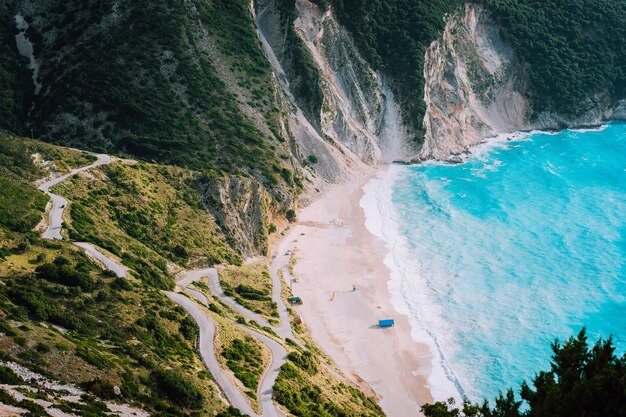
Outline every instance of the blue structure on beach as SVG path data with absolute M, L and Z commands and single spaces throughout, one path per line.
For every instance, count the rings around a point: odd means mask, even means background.
M 379 320 L 379 327 L 384 328 L 393 327 L 395 323 L 393 319 L 387 319 L 385 320 Z

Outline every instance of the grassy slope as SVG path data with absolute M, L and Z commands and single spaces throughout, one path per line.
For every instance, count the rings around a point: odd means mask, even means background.
M 267 266 L 260 262 L 252 264 L 248 264 L 240 266 L 231 266 L 220 270 L 219 273 L 221 284 L 227 294 L 245 307 L 251 310 L 263 315 L 269 319 L 276 319 L 278 315 L 277 307 L 271 299 L 272 283 Z
M 0 225 L 0 283 L 0 304 L 2 332 L 7 335 L 0 340 L 0 354 L 3 360 L 12 360 L 57 380 L 84 383 L 102 397 L 112 396 L 113 385 L 120 386 L 122 393 L 122 401 L 140 403 L 150 410 L 173 415 L 185 415 L 187 406 L 174 397 L 168 384 L 162 379 L 163 369 L 171 369 L 188 382 L 201 399 L 188 404 L 210 415 L 222 406 L 218 400 L 215 387 L 210 383 L 195 350 L 195 324 L 160 292 L 139 282 L 115 279 L 102 271 L 69 242 L 45 241 L 29 231 L 41 218 L 45 204 L 30 204 L 39 194 L 31 180 L 44 173 L 30 161 L 30 154 L 35 150 L 47 155 L 58 155 L 58 166 L 82 160 L 76 153 L 1 133 L 0 140 L 3 173 L 23 192 L 9 194 L 12 207 L 21 207 L 24 224 L 16 225 L 5 220 Z M 85 288 L 60 284 L 34 271 L 39 266 L 50 263 L 60 256 L 70 261 L 63 277 L 78 273 L 91 284 Z M 7 196 L 7 188 L 3 183 L 0 192 Z M 97 380 L 107 381 L 111 384 L 92 383 Z M 53 328 L 50 324 L 66 329 Z
M 270 364 L 270 353 L 267 347 L 256 339 L 252 337 L 233 324 L 233 322 L 219 315 L 214 314 L 214 318 L 218 324 L 216 337 L 214 341 L 216 353 L 217 357 L 224 369 L 229 369 L 241 383 L 242 390 L 247 396 L 251 398 L 255 408 L 260 409 L 257 399 L 257 392 L 259 381 L 264 369 Z
M 41 218 L 37 213 L 45 208 L 47 198 L 32 187 L 24 187 L 24 180 L 32 181 L 46 176 L 48 173 L 43 167 L 34 165 L 31 155 L 39 154 L 44 161 L 57 161 L 47 167 L 62 173 L 68 172 L 70 166 L 78 166 L 86 164 L 94 160 L 91 156 L 78 152 L 52 146 L 36 141 L 20 138 L 6 131 L 0 131 L 0 227 L 4 226 L 8 230 L 19 232 L 28 232 L 38 223 Z
M 288 361 L 282 366 L 274 388 L 276 401 L 285 407 L 294 415 L 300 417 L 353 416 L 380 416 L 384 415 L 381 409 L 372 398 L 366 396 L 360 391 L 341 382 L 321 363 L 320 358 L 314 351 L 302 349 L 294 345 L 291 345 Z
M 281 119 L 281 104 L 271 68 L 261 48 L 249 11 L 249 2 L 237 0 L 218 2 L 209 2 L 202 0 L 195 0 L 194 3 L 198 9 L 198 16 L 199 20 L 217 46 L 238 87 L 235 92 L 240 101 L 244 101 L 249 106 L 259 112 L 265 120 L 266 127 L 277 142 L 283 139 L 278 129 Z
M 171 281 L 168 264 L 174 264 L 186 267 L 203 266 L 216 263 L 241 263 L 239 257 L 228 247 L 212 216 L 203 209 L 194 188 L 195 175 L 190 171 L 180 168 L 154 164 L 117 162 L 72 178 L 56 187 L 54 191 L 66 197 L 71 202 L 66 218 L 71 239 L 89 241 L 107 250 L 122 259 L 123 263 L 135 270 L 143 281 L 161 288 L 170 287 Z

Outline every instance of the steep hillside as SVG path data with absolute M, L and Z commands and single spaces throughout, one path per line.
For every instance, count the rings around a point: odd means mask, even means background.
M 103 401 L 115 399 L 117 404 L 132 403 L 149 411 L 180 415 L 199 409 L 216 410 L 223 407 L 217 399 L 217 389 L 209 380 L 195 351 L 196 328 L 194 323 L 159 291 L 137 279 L 125 280 L 104 271 L 78 248 L 69 242 L 42 240 L 38 230 L 32 231 L 42 219 L 48 199 L 35 188 L 33 180 L 69 171 L 69 167 L 77 167 L 93 161 L 81 153 L 14 136 L 0 130 L 0 153 L 2 177 L 0 193 L 0 363 L 1 382 L 10 386 L 31 385 L 36 389 L 30 399 L 57 402 L 52 399 L 59 396 L 50 389 L 55 385 L 45 384 L 45 390 L 32 380 L 32 374 L 20 372 L 21 378 L 9 377 L 4 364 L 17 364 L 53 380 L 78 384 L 88 393 L 82 405 L 73 400 L 57 406 L 80 415 L 108 410 Z M 15 402 L 2 389 L 0 403 L 10 404 L 45 415 L 32 401 Z M 177 388 L 172 388 L 172 378 L 176 380 Z
M 528 97 L 532 101 L 533 113 L 537 115 L 543 112 L 554 112 L 569 116 L 579 116 L 598 107 L 605 107 L 626 96 L 626 4 L 621 1 L 552 0 L 548 1 L 503 1 L 485 0 L 484 4 L 494 19 L 502 38 L 525 64 L 528 78 Z
M 268 56 L 285 92 L 295 107 L 296 121 L 289 126 L 304 150 L 313 142 L 323 142 L 337 149 L 349 158 L 355 158 L 373 165 L 400 160 L 407 161 L 413 158 L 418 145 L 413 141 L 410 127 L 405 124 L 387 79 L 368 64 L 359 52 L 351 35 L 338 22 L 335 14 L 307 0 L 289 1 L 260 0 L 255 2 L 256 22 Z M 306 133 L 293 124 L 311 126 Z
M 486 136 L 501 129 L 475 127 L 477 132 L 464 133 L 462 125 L 476 124 L 470 120 L 443 131 L 435 127 L 434 62 L 447 62 L 449 75 L 472 65 L 466 85 L 476 97 L 497 96 L 483 91 L 505 79 L 516 78 L 514 91 L 526 102 L 524 121 L 511 128 L 555 127 L 594 122 L 608 116 L 625 93 L 624 49 L 626 6 L 618 0 L 587 2 L 531 2 L 486 0 L 465 4 L 458 0 L 419 1 L 305 0 L 270 0 L 213 2 L 206 0 L 177 0 L 167 5 L 153 2 L 38 1 L 8 0 L 2 6 L 3 61 L 0 70 L 0 95 L 3 127 L 56 142 L 133 155 L 137 158 L 255 179 L 285 211 L 302 190 L 318 188 L 322 182 L 336 182 L 365 162 L 371 164 L 396 160 L 443 159 L 476 142 L 463 136 Z M 454 38 L 458 44 L 493 41 L 508 55 L 498 58 L 517 75 L 493 73 L 492 63 L 469 57 L 439 59 L 432 54 L 462 56 L 449 41 Z M 488 33 L 450 32 L 468 8 L 482 6 L 475 28 L 489 27 Z M 467 92 L 456 91 L 441 110 L 454 114 L 471 101 Z M 452 134 L 459 147 L 436 144 Z
M 458 159 L 459 154 L 468 152 L 469 148 L 488 137 L 521 129 L 556 129 L 571 126 L 597 124 L 609 118 L 623 118 L 626 52 L 621 41 L 626 35 L 626 5 L 620 1 L 490 1 L 463 2 L 451 1 L 426 2 L 397 0 L 387 1 L 338 0 L 330 2 L 341 21 L 352 33 L 361 53 L 373 67 L 390 77 L 400 100 L 404 118 L 417 129 L 417 138 L 422 145 L 418 159 Z
M 212 2 L 197 0 L 167 4 L 156 2 L 11 1 L 2 5 L 4 43 L 3 47 L 11 49 L 5 71 L 3 97 L 7 100 L 13 97 L 12 116 L 3 120 L 4 127 L 53 142 L 95 150 L 105 150 L 205 171 L 209 170 L 255 178 L 285 205 L 289 205 L 301 185 L 298 164 L 292 160 L 286 135 L 281 126 L 284 109 L 271 69 L 261 50 L 246 1 Z M 30 83 L 24 81 L 30 58 L 37 65 Z
M 352 33 L 361 53 L 374 68 L 389 76 L 395 93 L 398 97 L 406 122 L 416 130 L 415 140 L 419 141 L 423 134 L 422 123 L 426 110 L 423 99 L 424 93 L 424 80 L 422 74 L 425 51 L 431 42 L 437 39 L 443 29 L 445 16 L 455 11 L 463 2 L 458 0 L 415 1 L 410 0 L 334 0 L 330 2 L 333 6 L 340 20 Z
M 41 232 L 48 227 L 48 199 L 35 185 L 70 172 L 74 168 L 94 164 L 95 156 L 16 136 L 0 130 L 0 338 L 0 413 L 80 416 L 100 415 L 241 416 L 238 410 L 225 404 L 230 399 L 217 377 L 231 378 L 258 413 L 261 408 L 258 395 L 265 395 L 270 357 L 264 339 L 290 354 L 287 358 L 273 353 L 279 383 L 270 382 L 279 403 L 296 415 L 382 415 L 380 407 L 337 372 L 310 340 L 303 348 L 288 338 L 280 339 L 274 329 L 247 319 L 223 302 L 218 294 L 199 282 L 191 293 L 182 282 L 197 267 L 222 262 L 231 279 L 252 285 L 237 285 L 234 292 L 254 296 L 251 308 L 264 310 L 276 326 L 276 298 L 259 298 L 259 294 L 271 294 L 273 286 L 266 267 L 243 266 L 221 231 L 219 220 L 203 208 L 203 200 L 194 189 L 207 180 L 196 172 L 173 166 L 118 159 L 77 173 L 52 188 L 52 192 L 66 196 L 62 240 L 43 240 Z M 176 290 L 206 301 L 203 313 L 217 324 L 216 337 L 208 339 L 218 356 L 219 367 L 208 372 L 206 355 L 198 356 L 204 328 L 169 298 L 178 272 Z M 102 269 L 106 263 L 71 238 L 93 244 L 99 254 L 126 267 L 128 275 Z M 256 290 L 255 273 L 264 276 L 263 292 Z M 206 190 L 202 194 L 207 200 L 223 198 Z M 250 195 L 249 202 L 264 201 L 259 195 Z M 263 258 L 258 265 L 267 265 L 271 258 Z M 292 332 L 288 320 L 283 324 Z
M 486 137 L 517 130 L 596 124 L 608 118 L 626 118 L 626 4 L 620 0 L 484 0 L 466 3 L 459 0 L 174 0 L 166 1 L 68 0 L 7 0 L 0 2 L 0 129 L 0 179 L 0 384 L 16 385 L 17 399 L 0 389 L 0 402 L 43 415 L 34 400 L 53 401 L 66 412 L 98 416 L 111 407 L 131 405 L 159 415 L 238 415 L 226 406 L 196 351 L 199 326 L 161 291 L 174 289 L 189 294 L 173 280 L 177 272 L 223 264 L 221 283 L 228 294 L 275 326 L 278 313 L 272 278 L 242 260 L 268 255 L 268 242 L 278 223 L 295 219 L 297 207 L 315 196 L 327 185 L 341 182 L 380 164 L 436 159 L 458 161 Z M 290 353 L 277 374 L 276 401 L 295 415 L 381 415 L 381 409 L 336 372 L 309 340 L 305 348 L 287 338 L 278 340 L 275 329 L 247 319 L 200 283 L 206 305 L 200 306 L 225 337 L 217 338 L 219 359 L 259 410 L 258 391 L 269 356 L 263 343 L 249 339 L 250 332 L 259 332 Z M 88 154 L 53 144 L 116 154 L 115 161 L 81 172 L 50 190 L 68 200 L 60 242 L 41 239 L 49 208 L 47 197 L 36 188 L 35 181 L 64 174 L 95 160 Z M 28 377 L 18 376 L 23 366 L 53 381 L 77 383 L 81 388 L 80 401 L 64 403 Z M 130 271 L 128 279 L 118 277 L 67 239 L 82 241 Z M 300 326 L 297 337 L 307 338 Z
M 512 46 L 507 40 L 512 37 L 507 26 L 499 24 L 491 7 L 469 4 L 448 18 L 442 37 L 428 47 L 424 66 L 426 115 L 424 122 L 426 132 L 420 155 L 421 159 L 446 159 L 458 161 L 461 155 L 469 152 L 470 147 L 482 142 L 485 138 L 519 130 L 546 129 L 559 129 L 571 126 L 598 125 L 608 118 L 624 118 L 623 93 L 619 92 L 620 79 L 619 60 L 611 58 L 612 53 L 592 60 L 599 66 L 580 66 L 576 73 L 564 75 L 561 63 L 566 61 L 565 56 L 572 56 L 572 60 L 583 59 L 587 46 L 577 45 L 575 36 L 567 37 L 573 45 L 569 48 L 552 47 L 554 58 L 533 56 L 533 62 L 528 62 L 524 50 Z M 603 58 L 611 69 L 611 80 L 599 81 L 600 74 L 594 74 L 603 68 Z M 562 90 L 560 86 L 567 82 L 575 82 L 586 87 Z M 543 45 L 542 37 L 535 34 L 526 38 Z M 551 82 L 533 82 L 540 72 Z M 505 10 L 513 11 L 500 5 Z

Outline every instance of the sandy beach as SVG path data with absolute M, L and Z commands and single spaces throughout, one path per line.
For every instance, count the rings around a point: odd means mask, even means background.
M 384 242 L 369 232 L 365 226 L 365 214 L 359 203 L 363 196 L 362 188 L 373 175 L 369 175 L 346 184 L 337 186 L 299 213 L 297 223 L 278 247 L 280 253 L 295 247 L 297 262 L 294 270 L 297 280 L 292 286 L 294 295 L 301 296 L 305 304 L 297 307 L 313 338 L 332 358 L 343 372 L 356 381 L 364 381 L 375 391 L 386 414 L 392 417 L 416 416 L 422 403 L 433 400 L 427 384 L 431 366 L 432 356 L 427 345 L 415 342 L 411 337 L 411 330 L 408 319 L 397 312 L 391 304 L 388 285 L 390 271 L 384 264 L 385 250 Z M 384 329 L 378 328 L 378 319 L 395 319 L 395 328 Z

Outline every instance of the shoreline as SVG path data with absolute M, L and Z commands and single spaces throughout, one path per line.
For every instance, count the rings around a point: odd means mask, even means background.
M 435 334 L 419 320 L 420 312 L 414 312 L 402 295 L 406 272 L 402 256 L 408 256 L 396 224 L 390 194 L 399 166 L 390 165 L 379 168 L 369 168 L 342 184 L 332 185 L 310 204 L 299 211 L 297 221 L 274 246 L 276 256 L 293 250 L 297 254 L 294 274 L 297 282 L 291 283 L 292 294 L 303 298 L 304 304 L 294 309 L 302 317 L 309 333 L 316 342 L 332 359 L 341 371 L 366 391 L 374 391 L 384 412 L 390 416 L 415 416 L 423 404 L 453 398 L 461 402 L 466 391 L 448 364 Z M 472 150 L 462 161 L 475 157 L 481 158 L 495 148 L 526 140 L 532 134 L 548 134 L 552 132 L 534 131 L 512 132 L 487 139 Z M 394 318 L 395 326 L 390 329 L 379 329 L 378 319 Z M 574 131 L 603 131 L 608 125 L 604 123 L 591 129 L 570 128 Z
M 410 335 L 415 342 L 427 345 L 432 355 L 428 384 L 432 395 L 436 401 L 446 400 L 453 397 L 460 404 L 465 396 L 465 390 L 449 363 L 437 335 L 422 318 L 423 309 L 438 309 L 425 296 L 429 290 L 423 279 L 412 279 L 419 276 L 422 270 L 419 264 L 419 259 L 413 259 L 413 254 L 407 246 L 408 241 L 401 231 L 398 218 L 392 200 L 393 188 L 402 168 L 394 166 L 372 178 L 363 188 L 364 196 L 359 202 L 366 215 L 365 225 L 368 231 L 384 243 L 385 251 L 384 263 L 389 270 L 388 291 L 391 302 L 396 312 L 407 318 L 411 327 Z M 409 301 L 406 294 L 407 288 L 412 295 Z M 415 290 L 419 293 L 421 298 L 414 298 Z M 420 306 L 418 310 L 415 309 L 415 301 Z
M 430 379 L 436 354 L 427 342 L 416 342 L 412 336 L 412 327 L 408 316 L 397 309 L 390 294 L 391 272 L 385 261 L 388 254 L 386 243 L 368 229 L 366 215 L 362 202 L 365 195 L 364 186 L 380 175 L 385 175 L 390 168 L 383 167 L 346 183 L 334 186 L 318 199 L 300 211 L 297 222 L 277 247 L 280 256 L 288 250 L 295 250 L 297 262 L 294 267 L 296 282 L 291 284 L 293 294 L 302 297 L 304 304 L 294 308 L 302 317 L 311 336 L 332 359 L 342 372 L 358 384 L 363 381 L 377 394 L 379 403 L 388 416 L 415 416 L 423 403 L 433 402 Z M 389 329 L 378 328 L 378 319 L 394 318 L 395 326 Z

